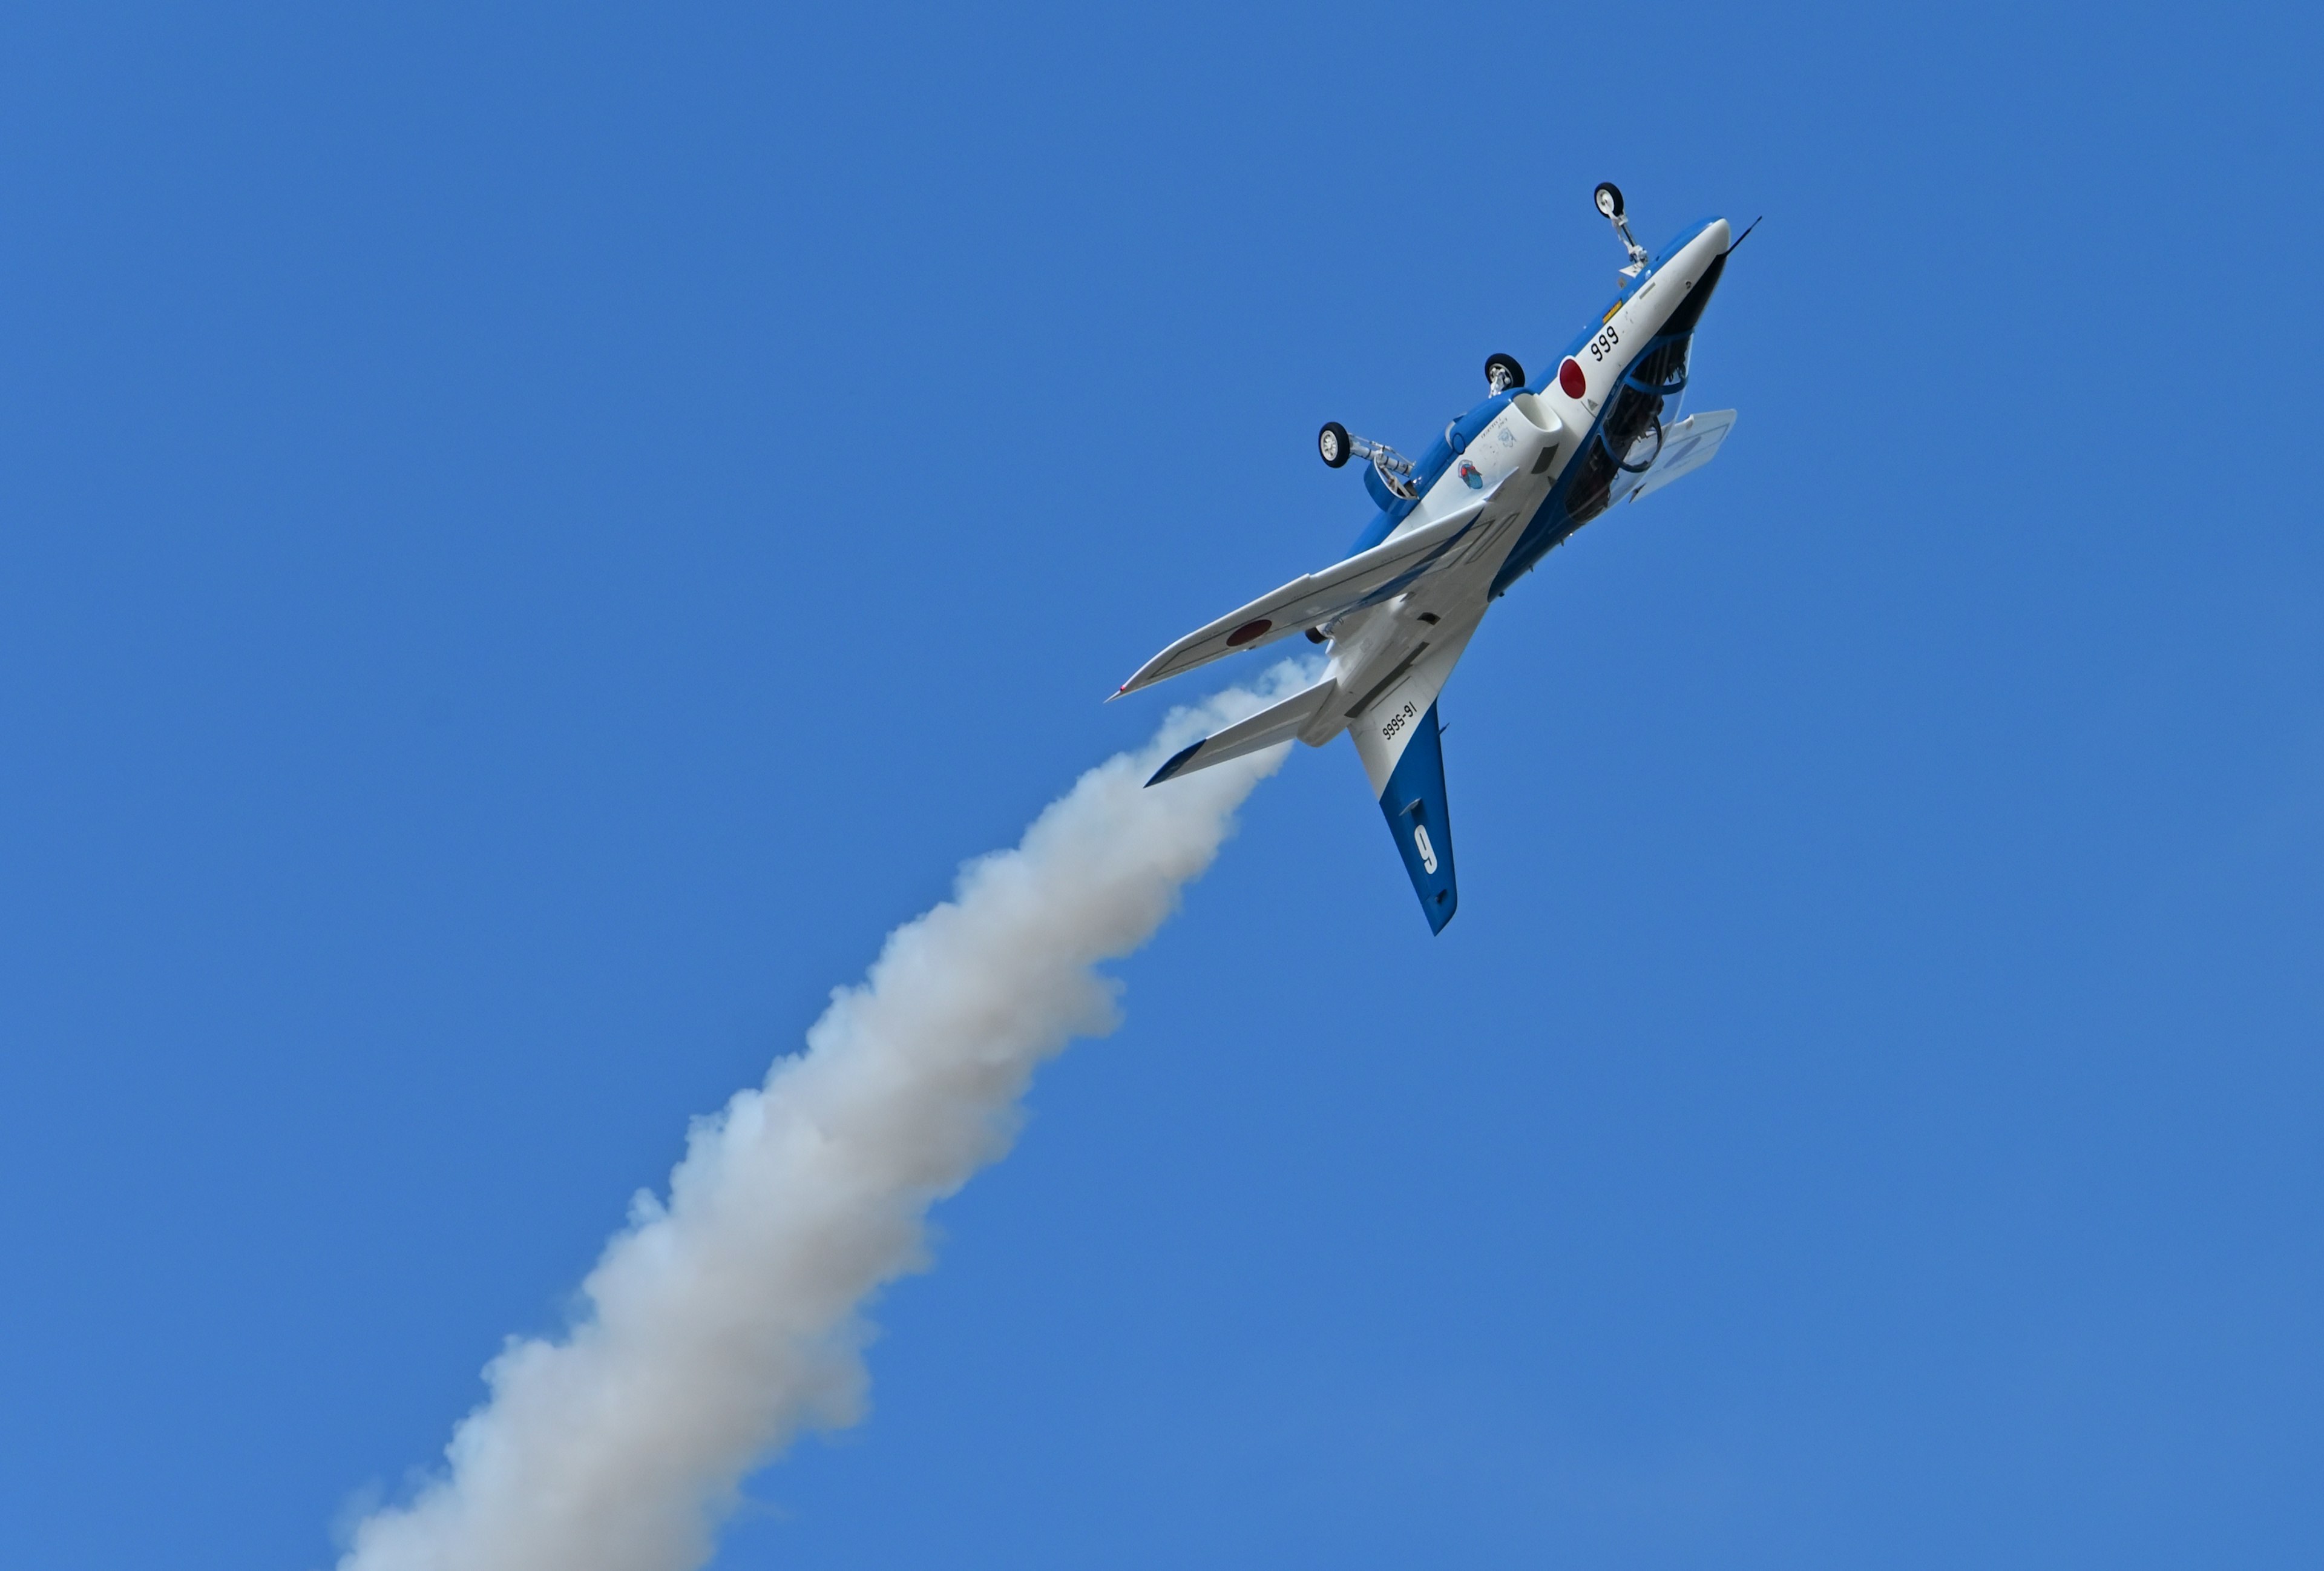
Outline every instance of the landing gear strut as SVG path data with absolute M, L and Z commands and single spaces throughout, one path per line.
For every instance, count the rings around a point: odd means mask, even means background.
M 1499 394 L 1526 384 L 1526 375 L 1521 364 L 1513 356 L 1504 354 L 1494 354 L 1485 363 L 1485 373 L 1491 393 Z
M 1646 250 L 1637 243 L 1627 224 L 1623 196 L 1618 187 L 1609 181 L 1600 183 L 1595 189 L 1594 199 L 1598 210 L 1611 222 L 1619 241 L 1624 245 L 1631 263 L 1618 271 L 1623 277 L 1636 278 L 1642 273 L 1650 258 Z
M 1333 421 L 1325 423 L 1317 435 L 1319 455 L 1329 467 L 1342 467 L 1351 457 L 1369 459 L 1390 493 L 1404 500 L 1416 499 L 1417 492 L 1409 480 L 1414 465 L 1389 447 L 1351 435 L 1342 424 Z

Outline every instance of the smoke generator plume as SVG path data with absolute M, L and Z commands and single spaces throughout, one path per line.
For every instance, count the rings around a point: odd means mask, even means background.
M 863 1304 L 882 1284 L 925 1265 L 924 1214 L 1010 1147 L 1031 1072 L 1074 1037 L 1102 1035 L 1116 1025 L 1115 985 L 1094 967 L 1141 947 L 1231 832 L 1233 811 L 1288 750 L 1282 746 L 1144 790 L 1147 775 L 1177 748 L 1314 679 L 1286 665 L 1257 693 L 1235 689 L 1172 716 L 1146 750 L 1095 767 L 1035 820 L 1018 846 L 964 864 L 953 899 L 891 932 L 862 985 L 837 990 L 799 1056 L 777 1060 L 761 1086 L 738 1093 L 721 1114 L 696 1121 L 664 1202 L 643 1191 L 584 1284 L 585 1313 L 561 1340 L 513 1340 L 485 1371 L 490 1398 L 459 1424 L 447 1450 L 449 1468 L 407 1503 L 357 1523 L 338 1571 L 688 1571 L 703 1564 L 749 1470 L 808 1426 L 841 1427 L 861 1417 L 865 1391 Z

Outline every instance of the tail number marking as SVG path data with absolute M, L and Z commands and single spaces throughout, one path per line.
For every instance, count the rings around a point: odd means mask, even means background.
M 1418 716 L 1418 712 L 1408 700 L 1380 728 L 1380 734 L 1384 740 L 1393 740 L 1398 733 Z
M 1593 338 L 1588 347 L 1588 352 L 1591 355 L 1593 361 L 1602 361 L 1606 354 L 1620 342 L 1618 328 L 1609 323 Z
M 1413 829 L 1413 839 L 1425 873 L 1433 875 L 1438 867 L 1437 858 L 1425 826 L 1416 824 Z

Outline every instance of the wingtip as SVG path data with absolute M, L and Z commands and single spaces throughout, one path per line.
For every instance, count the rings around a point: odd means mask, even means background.
M 1202 748 L 1204 742 L 1199 740 L 1177 753 L 1161 765 L 1145 784 L 1149 787 L 1174 777 Z

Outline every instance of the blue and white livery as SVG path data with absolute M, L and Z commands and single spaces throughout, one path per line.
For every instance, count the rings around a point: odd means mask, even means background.
M 1458 901 L 1436 698 L 1490 604 L 1550 550 L 1613 504 L 1639 498 L 1711 461 L 1734 423 L 1733 410 L 1675 417 L 1686 384 L 1692 336 L 1735 243 L 1724 218 L 1692 226 L 1656 257 L 1632 239 L 1617 187 L 1600 184 L 1596 200 L 1629 254 L 1617 298 L 1540 382 L 1528 383 L 1516 360 L 1498 354 L 1486 363 L 1489 397 L 1454 420 L 1417 462 L 1328 423 L 1318 435 L 1321 456 L 1333 467 L 1366 458 L 1365 485 L 1379 510 L 1345 559 L 1263 596 L 1170 644 L 1120 687 L 1130 693 L 1227 655 L 1299 633 L 1330 648 L 1326 670 L 1315 685 L 1176 754 L 1148 785 L 1294 738 L 1318 747 L 1349 731 L 1434 932 L 1450 921 Z

